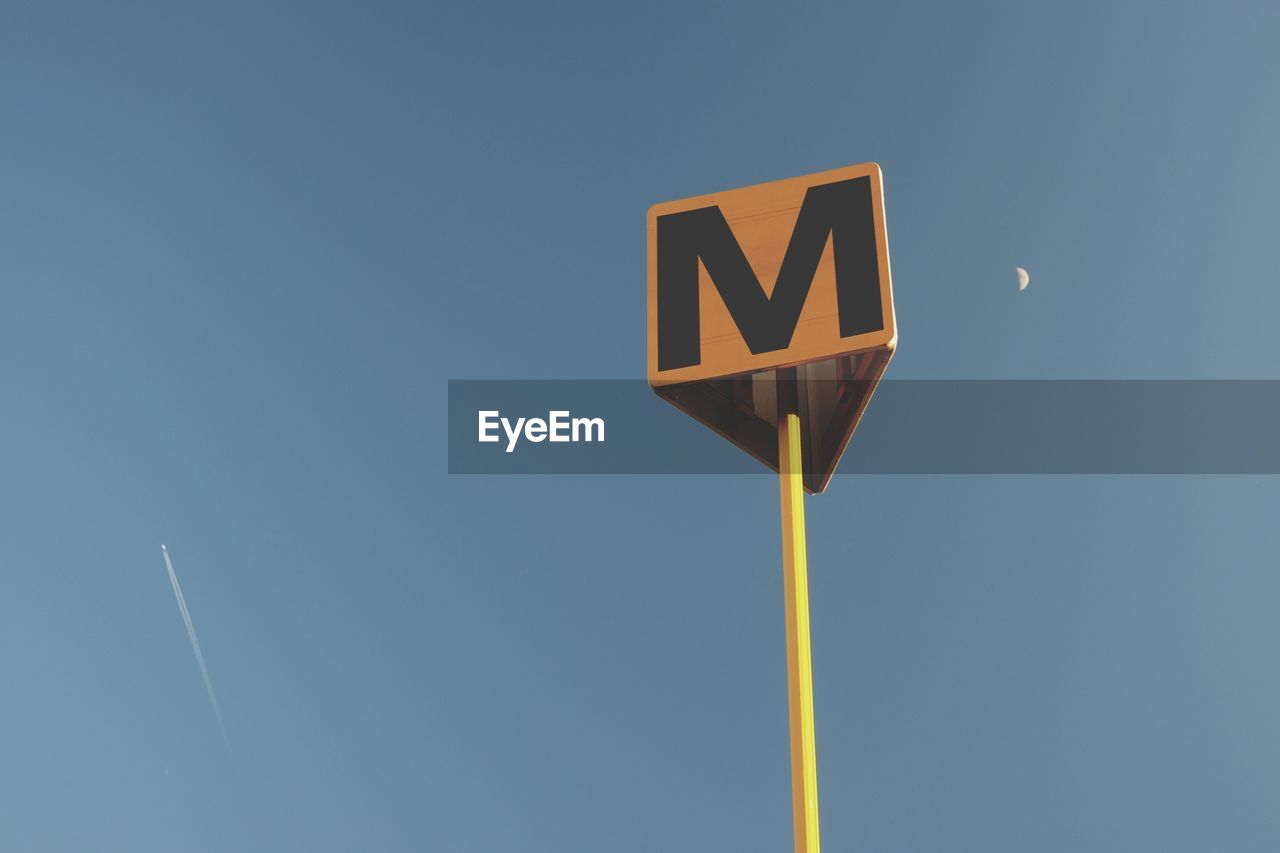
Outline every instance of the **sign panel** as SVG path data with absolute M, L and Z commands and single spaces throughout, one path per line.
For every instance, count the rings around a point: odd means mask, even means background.
M 822 491 L 897 343 L 880 169 L 870 163 L 655 205 L 648 212 L 648 378 L 656 392 L 777 469 L 777 392 L 789 394 L 776 380 L 794 381 L 806 435 L 806 488 Z
M 655 385 L 723 377 L 815 361 L 894 344 L 896 339 L 880 168 L 870 163 L 652 206 L 648 216 L 649 288 L 649 380 Z

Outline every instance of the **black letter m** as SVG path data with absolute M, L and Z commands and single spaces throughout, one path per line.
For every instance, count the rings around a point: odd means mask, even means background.
M 788 348 L 829 236 L 834 257 L 840 336 L 847 337 L 883 329 L 883 320 L 870 178 L 861 177 L 809 188 L 806 193 L 771 296 L 766 295 L 718 206 L 713 206 L 657 217 L 657 320 L 658 368 L 660 372 L 701 363 L 698 283 L 700 259 L 753 355 Z

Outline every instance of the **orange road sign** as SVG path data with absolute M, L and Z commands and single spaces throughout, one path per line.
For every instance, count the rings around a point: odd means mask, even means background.
M 879 166 L 870 163 L 655 205 L 648 212 L 648 379 L 657 393 L 778 471 L 779 377 L 794 377 L 801 434 L 803 484 L 810 493 L 824 490 L 892 354 L 897 340 Z

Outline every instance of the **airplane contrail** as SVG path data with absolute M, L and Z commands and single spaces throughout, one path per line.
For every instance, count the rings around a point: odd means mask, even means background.
M 214 712 L 221 735 L 229 751 L 231 747 L 218 702 L 192 621 L 166 546 L 162 544 L 161 549 L 176 600 L 205 686 Z

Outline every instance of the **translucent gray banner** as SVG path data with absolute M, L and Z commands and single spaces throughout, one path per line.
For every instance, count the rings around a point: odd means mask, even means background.
M 836 474 L 1280 474 L 1280 381 L 1034 380 L 885 380 L 875 392 Z M 631 380 L 451 380 L 448 384 L 448 469 L 451 474 L 765 474 L 768 468 L 654 394 L 644 381 Z

